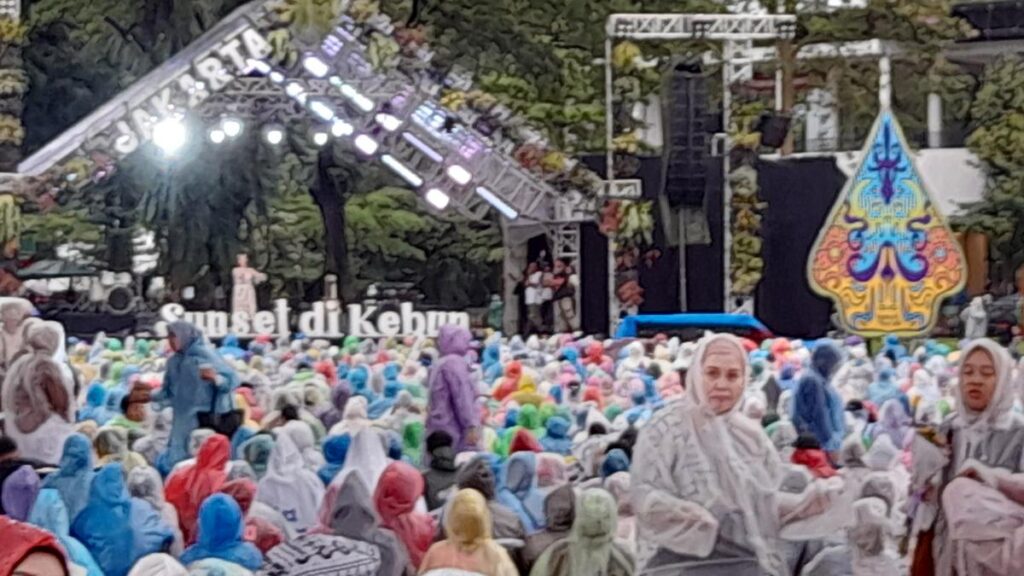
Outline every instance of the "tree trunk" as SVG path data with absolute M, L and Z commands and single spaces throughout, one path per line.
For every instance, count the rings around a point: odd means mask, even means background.
M 310 189 L 310 193 L 320 209 L 326 236 L 326 245 L 327 249 L 326 266 L 327 272 L 337 274 L 340 297 L 344 301 L 351 301 L 355 298 L 353 281 L 350 276 L 349 253 L 346 235 L 346 222 L 345 207 L 350 195 L 351 181 L 339 180 L 332 171 L 337 168 L 330 147 L 325 147 L 318 152 L 316 180 Z

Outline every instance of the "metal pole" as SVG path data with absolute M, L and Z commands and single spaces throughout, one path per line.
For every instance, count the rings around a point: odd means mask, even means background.
M 615 176 L 614 163 L 614 113 L 613 70 L 612 66 L 613 50 L 613 40 L 610 30 L 606 30 L 605 53 L 604 63 L 605 67 L 606 158 L 606 175 L 607 187 L 606 192 L 610 193 L 613 189 Z M 611 236 L 608 239 L 608 249 L 609 323 L 608 330 L 609 336 L 613 335 L 617 327 L 618 314 L 619 308 L 615 287 L 615 243 Z
M 729 179 L 730 171 L 730 160 L 731 140 L 729 134 L 731 119 L 731 105 L 732 61 L 734 54 L 734 43 L 726 40 L 723 44 L 723 69 L 722 73 L 723 81 L 722 118 L 724 138 L 723 143 L 723 213 L 722 217 L 723 227 L 722 235 L 723 265 L 724 271 L 723 286 L 724 290 L 723 311 L 727 313 L 732 312 L 731 293 L 732 288 L 731 273 L 731 247 L 732 241 L 731 218 L 731 207 L 732 191 Z

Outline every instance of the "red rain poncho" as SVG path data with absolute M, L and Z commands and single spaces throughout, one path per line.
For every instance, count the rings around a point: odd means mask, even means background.
M 31 552 L 48 552 L 59 558 L 65 567 L 64 575 L 68 574 L 66 567 L 66 557 L 65 552 L 53 535 L 29 524 L 15 521 L 0 515 L 0 542 L 4 543 L 0 548 L 0 575 L 5 576 L 12 574 L 15 567 L 28 557 Z
M 819 449 L 797 449 L 793 454 L 791 458 L 792 463 L 806 467 L 816 478 L 830 478 L 839 474 L 829 461 L 828 457 L 824 451 Z
M 520 428 L 515 434 L 509 446 L 509 455 L 519 452 L 527 452 L 540 453 L 545 451 L 536 438 L 530 432 L 525 429 Z
M 435 531 L 435 521 L 431 516 L 414 511 L 418 499 L 422 496 L 424 489 L 424 481 L 420 472 L 410 465 L 402 462 L 394 462 L 387 467 L 380 478 L 374 494 L 374 503 L 381 520 L 381 527 L 392 530 L 403 544 L 408 552 L 411 564 L 418 569 L 423 558 L 433 542 Z
M 182 534 L 188 546 L 196 541 L 199 508 L 203 501 L 209 496 L 220 490 L 226 479 L 226 466 L 230 458 L 230 444 L 228 439 L 221 435 L 214 435 L 207 439 L 200 448 L 194 464 L 172 473 L 167 482 L 165 490 L 165 498 L 177 509 Z

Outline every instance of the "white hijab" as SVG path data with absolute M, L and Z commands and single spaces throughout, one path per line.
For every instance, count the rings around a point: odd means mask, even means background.
M 264 503 L 282 513 L 299 534 L 307 529 L 317 525 L 319 507 L 325 493 L 324 484 L 315 473 L 305 468 L 302 455 L 288 434 L 279 434 L 272 450 L 266 473 L 258 485 L 256 500 Z
M 963 433 L 964 441 L 960 443 L 960 452 L 957 456 L 957 466 L 963 463 L 972 446 L 984 441 L 993 431 L 1010 429 L 1015 419 L 1013 409 L 1016 393 L 1013 384 L 1013 362 L 1007 350 L 989 339 L 977 339 L 968 344 L 961 356 L 961 365 L 965 362 L 969 355 L 978 349 L 982 349 L 990 354 L 996 369 L 996 388 L 988 405 L 984 411 L 976 412 L 970 409 L 960 395 L 956 403 L 957 415 L 952 425 Z M 960 377 L 960 394 L 962 395 L 963 378 Z
M 389 463 L 384 446 L 382 435 L 374 430 L 366 429 L 357 433 L 353 438 L 343 466 L 331 484 L 341 484 L 350 473 L 357 474 L 371 492 L 376 488 L 379 478 Z

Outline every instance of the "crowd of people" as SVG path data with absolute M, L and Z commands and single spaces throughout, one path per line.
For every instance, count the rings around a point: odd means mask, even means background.
M 32 318 L 20 302 L 0 306 L 3 434 L 0 449 L 0 576 L 332 575 L 482 574 L 491 576 L 768 575 L 1008 575 L 1024 573 L 1024 419 L 1015 363 L 1005 348 L 982 338 L 952 348 L 930 341 L 911 351 L 893 337 L 873 354 L 861 339 L 805 341 L 779 339 L 756 343 L 724 334 L 708 334 L 697 343 L 668 338 L 623 342 L 571 336 L 508 338 L 445 325 L 436 338 L 325 341 L 260 337 L 242 346 L 232 337 L 214 345 L 189 323 L 170 324 L 166 339 L 67 341 L 60 325 Z

